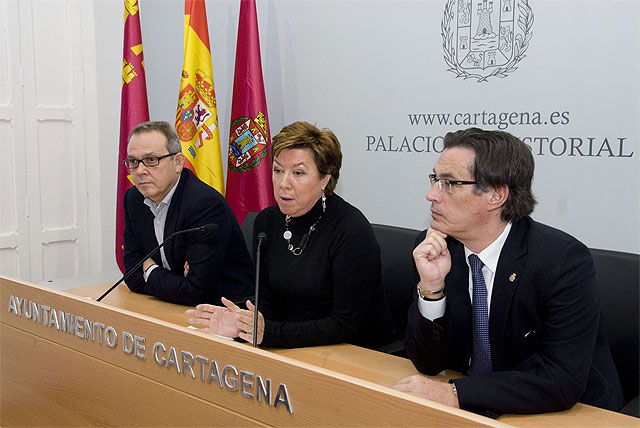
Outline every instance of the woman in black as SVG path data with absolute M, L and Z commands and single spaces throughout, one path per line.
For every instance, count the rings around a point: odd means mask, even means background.
M 265 209 L 257 216 L 254 226 L 254 235 L 264 231 L 269 238 L 263 245 L 262 250 L 258 343 L 268 347 L 298 347 L 346 342 L 373 348 L 389 343 L 397 337 L 389 312 L 383 290 L 379 248 L 370 224 L 361 212 L 334 193 L 342 160 L 339 140 L 330 130 L 323 130 L 304 122 L 296 122 L 287 126 L 273 138 L 273 187 L 277 205 Z M 206 326 L 203 331 L 253 341 L 253 305 L 247 301 L 248 310 L 243 310 L 224 298 L 224 306 L 198 305 L 196 309 L 187 311 L 187 315 L 194 316 L 189 322 Z

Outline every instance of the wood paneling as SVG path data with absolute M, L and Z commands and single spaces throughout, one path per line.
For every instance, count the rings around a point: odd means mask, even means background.
M 3 427 L 16 426 L 133 426 L 139 427 L 206 426 L 218 427 L 233 426 L 263 426 L 258 423 L 215 405 L 116 366 L 71 349 L 3 324 L 0 328 L 3 346 L 2 351 L 2 423 Z
M 122 412 L 113 425 L 131 425 L 122 421 L 136 417 L 134 425 L 170 425 L 187 410 L 181 400 L 207 403 L 212 414 L 231 418 L 224 423 L 230 426 L 247 425 L 247 421 L 278 426 L 506 426 L 499 422 L 470 413 L 407 395 L 347 374 L 343 374 L 248 345 L 217 338 L 173 324 L 80 297 L 0 277 L 2 336 L 2 426 L 21 425 L 17 415 L 33 412 L 33 402 L 39 402 L 38 425 L 50 415 L 52 421 L 64 420 L 63 425 L 94 426 L 109 424 L 109 412 L 99 409 L 109 403 L 105 397 L 111 397 L 111 412 Z M 188 373 L 178 373 L 175 366 L 165 367 L 154 362 L 152 349 L 155 342 L 161 342 L 166 348 L 175 347 L 179 359 L 182 351 L 216 361 L 220 370 L 227 365 L 271 380 L 274 396 L 280 384 L 286 385 L 293 413 L 289 413 L 284 405 L 272 406 L 223 387 L 200 380 L 200 368 L 194 364 L 195 379 Z M 53 309 L 111 326 L 118 334 L 118 341 L 115 347 L 59 330 L 43 318 L 41 322 L 10 312 L 11 296 L 48 306 L 49 320 Z M 124 331 L 144 339 L 144 359 L 125 353 L 122 347 Z M 35 371 L 26 386 L 19 372 Z M 174 308 L 176 318 L 185 308 L 172 305 L 164 309 Z M 185 417 L 184 425 L 198 424 Z M 255 394 L 255 387 L 247 387 L 247 392 Z M 5 416 L 5 407 L 10 407 L 12 411 Z M 238 415 L 236 420 L 227 414 Z M 54 376 L 54 370 L 63 372 Z M 156 400 L 158 394 L 166 397 Z

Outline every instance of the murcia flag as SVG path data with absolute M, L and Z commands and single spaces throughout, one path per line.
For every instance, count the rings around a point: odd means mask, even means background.
M 238 30 L 231 121 L 229 141 L 227 183 L 227 200 L 240 225 L 248 212 L 258 212 L 275 203 L 273 193 L 271 173 L 270 140 L 271 140 L 262 72 L 256 6 L 254 0 L 241 0 Z
M 186 166 L 190 169 L 202 180 L 224 195 L 224 180 L 222 166 L 216 101 L 205 5 L 204 0 L 185 0 L 184 35 L 184 58 L 175 124 L 177 132 L 182 144 L 182 151 L 186 158 Z
M 127 141 L 129 133 L 136 125 L 149 120 L 148 106 L 142 44 L 138 0 L 124 0 L 124 36 L 122 74 L 121 105 L 120 129 L 117 186 L 116 237 L 116 246 L 115 250 L 116 260 L 120 269 L 124 274 L 123 253 L 124 213 L 123 204 L 124 193 L 133 185 L 128 170 L 124 167 L 123 162 L 127 156 Z

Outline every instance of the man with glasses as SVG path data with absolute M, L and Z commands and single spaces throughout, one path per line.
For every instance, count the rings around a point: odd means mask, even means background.
M 191 306 L 204 302 L 219 304 L 221 295 L 234 300 L 250 295 L 253 285 L 254 268 L 239 226 L 225 199 L 220 193 L 197 178 L 185 165 L 185 158 L 181 151 L 181 144 L 175 131 L 169 123 L 152 121 L 139 124 L 130 133 L 125 164 L 129 170 L 135 187 L 128 190 L 124 197 L 125 224 L 124 237 L 124 263 L 126 271 L 130 269 L 172 233 L 213 223 L 218 226 L 217 231 L 191 232 L 177 235 L 171 240 L 154 256 L 144 261 L 141 269 L 130 276 L 126 282 L 132 291 L 152 295 L 166 301 Z
M 531 189 L 534 170 L 534 160 L 529 148 L 519 139 L 505 132 L 472 128 L 447 134 L 444 140 L 444 149 L 430 176 L 431 187 L 426 196 L 431 205 L 432 224 L 418 237 L 413 255 L 416 267 L 417 302 L 410 308 L 405 342 L 407 353 L 419 371 L 434 376 L 446 368 L 467 375 L 444 384 L 417 374 L 400 380 L 393 387 L 448 405 L 492 416 L 502 413 L 536 413 L 565 410 L 579 402 L 618 411 L 624 404 L 617 374 L 602 325 L 593 262 L 587 247 L 566 233 L 534 221 L 530 216 L 536 202 Z

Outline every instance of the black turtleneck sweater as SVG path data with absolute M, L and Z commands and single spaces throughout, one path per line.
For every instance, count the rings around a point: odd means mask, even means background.
M 285 229 L 285 215 L 281 213 L 277 205 L 265 209 L 257 217 L 254 224 L 254 255 L 258 233 L 265 232 L 268 238 L 262 246 L 261 274 L 259 309 L 265 318 L 265 332 L 262 345 L 268 347 L 298 347 L 346 342 L 362 346 L 374 348 L 397 339 L 397 334 L 390 315 L 383 289 L 379 247 L 370 224 L 361 212 L 338 196 L 334 195 L 326 199 L 327 210 L 323 215 L 320 200 L 307 214 L 290 220 L 289 229 L 292 233 L 290 241 L 294 248 L 298 247 L 302 236 L 309 231 L 310 226 L 322 215 L 310 237 L 306 248 L 299 257 L 291 253 L 283 236 Z

